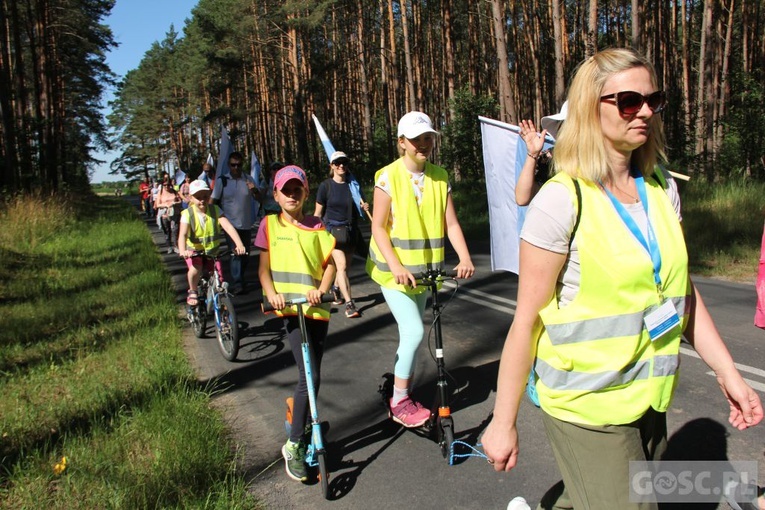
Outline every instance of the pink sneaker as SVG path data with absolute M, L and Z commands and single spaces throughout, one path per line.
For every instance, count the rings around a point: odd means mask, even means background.
M 389 414 L 393 420 L 408 428 L 415 428 L 423 425 L 430 419 L 430 411 L 417 402 L 414 401 L 408 396 L 394 407 L 391 403 Z M 390 402 L 392 403 L 392 398 Z

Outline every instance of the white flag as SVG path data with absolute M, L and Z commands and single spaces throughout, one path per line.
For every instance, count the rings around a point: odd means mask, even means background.
M 515 190 L 517 181 L 527 156 L 526 144 L 520 139 L 518 126 L 479 116 L 481 128 L 489 213 L 490 227 L 491 260 L 492 270 L 505 270 L 518 274 L 519 266 L 519 253 L 520 231 L 525 217 L 526 207 L 518 206 L 515 200 Z M 546 137 L 545 150 L 552 146 L 553 141 L 552 137 Z
M 176 186 L 180 186 L 184 181 L 186 177 L 186 173 L 179 169 L 177 169 L 175 174 L 174 179 Z

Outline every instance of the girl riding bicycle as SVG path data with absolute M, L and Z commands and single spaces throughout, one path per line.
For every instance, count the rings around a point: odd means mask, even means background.
M 398 150 L 401 158 L 377 172 L 375 179 L 372 237 L 366 268 L 372 279 L 380 285 L 384 297 L 398 324 L 400 340 L 395 360 L 393 395 L 389 403 L 391 419 L 407 427 L 419 427 L 429 420 L 431 412 L 409 396 L 417 349 L 424 336 L 423 316 L 427 297 L 427 288 L 417 286 L 415 273 L 443 267 L 446 235 L 460 258 L 456 269 L 458 278 L 469 278 L 474 274 L 474 267 L 453 204 L 446 170 L 429 162 L 438 132 L 433 129 L 431 119 L 424 113 L 413 111 L 403 116 L 398 123 Z
M 281 208 L 281 215 L 267 215 L 261 223 L 255 241 L 255 246 L 261 249 L 260 257 L 259 276 L 265 298 L 284 321 L 285 330 L 299 371 L 299 378 L 294 393 L 292 420 L 289 439 L 282 449 L 286 471 L 289 477 L 297 481 L 306 481 L 308 477 L 305 456 L 306 443 L 304 431 L 308 421 L 308 394 L 301 347 L 302 338 L 296 306 L 285 307 L 285 300 L 306 296 L 308 304 L 303 305 L 308 339 L 313 348 L 314 357 L 312 365 L 313 384 L 318 395 L 320 380 L 320 369 L 330 314 L 329 304 L 322 304 L 322 295 L 328 293 L 335 277 L 335 265 L 331 255 L 335 245 L 335 238 L 326 231 L 319 217 L 303 215 L 303 206 L 308 194 L 308 185 L 305 172 L 297 166 L 287 166 L 278 171 L 274 180 L 273 196 Z
M 219 248 L 219 237 L 221 228 L 236 242 L 235 253 L 240 256 L 247 251 L 234 227 L 224 215 L 218 206 L 208 203 L 211 193 L 209 186 L 203 180 L 196 180 L 189 185 L 190 206 L 181 212 L 180 226 L 178 239 L 178 253 L 185 259 L 188 268 L 187 277 L 189 288 L 186 303 L 190 306 L 196 306 L 198 302 L 198 283 L 202 273 L 203 257 L 195 254 L 203 253 L 209 256 L 217 255 Z M 204 262 L 209 273 L 213 270 L 213 264 L 216 264 L 219 274 L 223 274 L 219 259 L 213 262 L 212 258 L 206 258 Z

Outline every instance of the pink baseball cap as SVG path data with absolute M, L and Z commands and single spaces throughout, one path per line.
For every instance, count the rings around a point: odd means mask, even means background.
M 277 190 L 281 190 L 287 182 L 294 179 L 299 180 L 304 188 L 308 190 L 309 188 L 305 171 L 299 167 L 294 165 L 290 165 L 282 168 L 278 171 L 274 180 L 274 185 Z

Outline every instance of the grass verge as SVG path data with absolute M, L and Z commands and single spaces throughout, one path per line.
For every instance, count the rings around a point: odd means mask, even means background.
M 16 198 L 1 205 L 0 255 L 5 262 L 0 268 L 0 393 L 0 508 L 258 508 L 258 504 L 246 491 L 244 480 L 236 474 L 235 460 L 221 416 L 210 405 L 211 388 L 199 388 L 182 348 L 181 328 L 171 282 L 152 243 L 149 232 L 125 201 L 87 196 L 87 200 L 40 196 Z
M 765 183 L 746 181 L 734 181 L 723 184 L 711 184 L 700 181 L 691 181 L 681 187 L 683 221 L 692 273 L 754 284 L 757 274 L 765 213 Z

